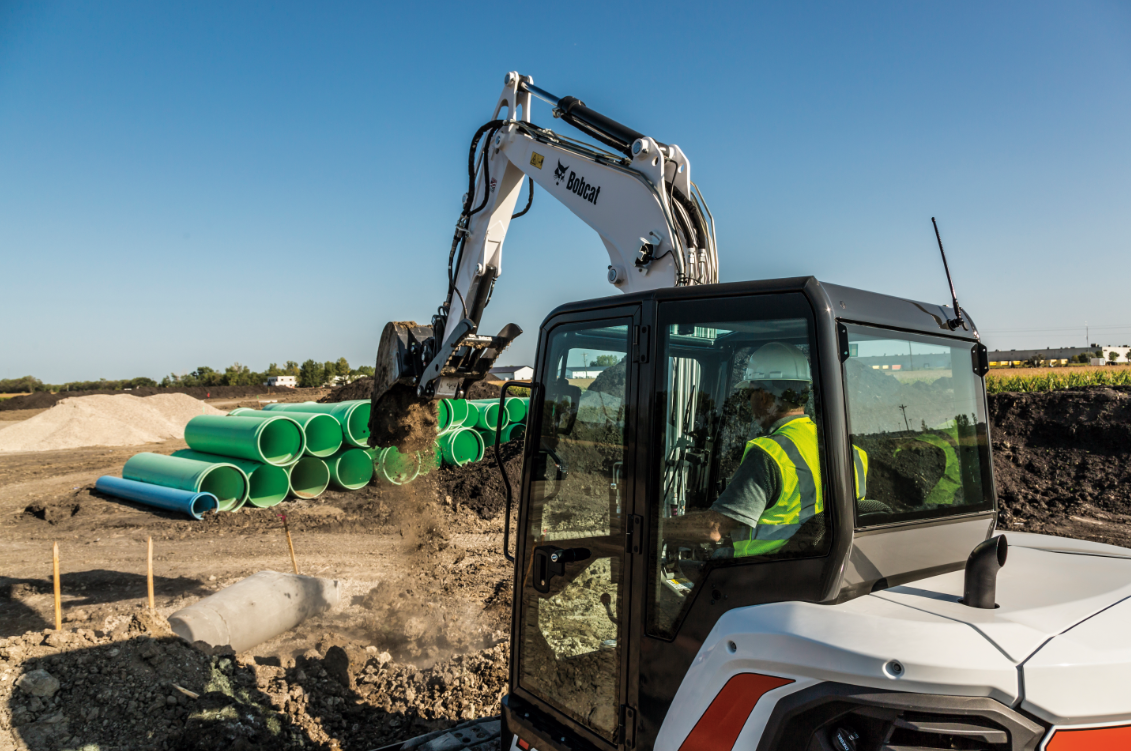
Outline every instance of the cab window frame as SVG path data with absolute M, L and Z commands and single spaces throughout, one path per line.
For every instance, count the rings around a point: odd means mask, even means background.
M 644 628 L 649 637 L 671 640 L 679 633 L 695 599 L 716 596 L 718 592 L 702 591 L 714 571 L 739 567 L 782 564 L 789 561 L 826 559 L 836 551 L 835 541 L 840 532 L 838 521 L 837 483 L 832 477 L 831 453 L 837 443 L 829 434 L 829 411 L 832 400 L 823 389 L 822 317 L 815 309 L 810 298 L 802 291 L 780 291 L 723 297 L 658 300 L 654 314 L 654 354 L 649 365 L 655 385 L 649 445 L 654 460 L 645 464 L 659 469 L 649 472 L 646 484 L 646 546 L 643 564 L 644 586 Z M 709 560 L 704 567 L 701 579 L 676 618 L 662 628 L 657 621 L 655 586 L 660 567 L 661 524 L 664 519 L 664 452 L 670 394 L 665 383 L 671 356 L 669 332 L 673 325 L 682 324 L 707 327 L 728 322 L 782 321 L 792 319 L 805 321 L 813 399 L 813 418 L 819 432 L 818 454 L 824 503 L 825 535 L 821 545 L 810 550 Z M 716 446 L 710 460 L 711 483 L 718 483 L 722 463 L 721 446 Z M 728 393 L 733 389 L 732 372 L 726 371 L 724 390 Z M 718 498 L 719 491 L 715 489 L 712 502 Z
M 912 330 L 869 322 L 837 319 L 837 324 L 846 328 L 849 343 L 854 332 L 870 335 L 889 335 L 893 339 L 971 349 L 970 372 L 976 380 L 974 399 L 983 421 L 976 423 L 979 442 L 984 442 L 985 453 L 980 462 L 980 478 L 983 498 L 980 504 L 964 504 L 957 510 L 929 510 L 901 514 L 895 519 L 887 519 L 873 523 L 860 523 L 857 499 L 854 495 L 851 499 L 851 515 L 854 531 L 873 531 L 905 526 L 952 522 L 963 518 L 980 516 L 997 511 L 996 489 L 993 480 L 991 431 L 985 379 L 975 369 L 977 340 L 959 335 Z M 844 397 L 843 404 L 849 463 L 853 460 L 851 453 L 855 433 L 852 422 L 848 366 L 849 356 L 841 359 L 839 370 Z

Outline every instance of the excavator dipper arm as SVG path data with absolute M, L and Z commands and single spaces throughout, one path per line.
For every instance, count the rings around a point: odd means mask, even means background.
M 497 357 L 522 330 L 512 323 L 495 336 L 481 336 L 477 328 L 502 270 L 502 249 L 524 182 L 542 187 L 598 233 L 609 255 L 606 280 L 624 292 L 718 281 L 714 225 L 701 195 L 690 179 L 690 162 L 677 145 L 665 145 L 591 110 L 575 97 L 558 98 L 533 85 L 533 79 L 508 72 L 492 119 L 476 133 L 469 158 L 469 191 L 457 224 L 450 254 L 448 294 L 429 326 L 391 321 L 383 331 L 376 366 L 374 406 L 395 384 L 413 388 L 420 399 L 461 395 L 470 383 L 485 377 Z M 606 151 L 531 124 L 529 117 L 533 97 L 553 104 L 554 114 L 615 151 Z

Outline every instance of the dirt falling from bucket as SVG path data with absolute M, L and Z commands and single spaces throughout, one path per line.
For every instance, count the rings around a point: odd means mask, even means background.
M 395 384 L 377 403 L 371 415 L 371 444 L 379 446 L 397 446 L 400 452 L 406 454 L 418 451 L 431 452 L 437 433 L 436 403 L 429 399 L 419 399 L 412 388 Z

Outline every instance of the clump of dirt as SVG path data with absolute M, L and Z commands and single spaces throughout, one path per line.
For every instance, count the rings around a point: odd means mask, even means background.
M 298 390 L 286 387 L 262 386 L 216 386 L 214 387 L 138 387 L 127 392 L 120 390 L 97 390 L 50 392 L 39 392 L 0 401 L 0 411 L 49 408 L 64 399 L 94 395 L 117 395 L 126 394 L 143 397 L 165 394 L 186 394 L 198 399 L 213 398 L 230 398 L 249 397 L 267 394 L 290 395 L 299 394 Z
M 1075 516 L 1131 515 L 1131 466 L 1127 459 L 1131 449 L 1131 387 L 1092 387 L 1032 393 L 1002 393 L 989 396 L 994 448 L 994 466 L 1002 527 L 1057 534 L 1050 526 Z M 1112 542 L 1113 538 L 1097 524 L 1093 540 Z
M 420 400 L 412 387 L 396 384 L 384 394 L 372 410 L 370 420 L 370 446 L 397 446 L 402 453 L 421 451 L 430 452 L 437 433 L 437 419 L 435 403 L 431 400 Z
M 317 401 L 321 403 L 336 403 L 344 401 L 361 400 L 371 400 L 373 395 L 374 379 L 370 377 L 364 377 L 350 383 L 335 387 L 329 393 Z

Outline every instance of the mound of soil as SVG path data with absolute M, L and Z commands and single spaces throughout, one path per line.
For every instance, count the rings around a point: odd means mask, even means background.
M 67 391 L 54 393 L 46 392 L 39 392 L 0 401 L 0 411 L 50 408 L 63 399 L 93 395 L 114 395 L 127 394 L 140 397 L 175 393 L 186 394 L 198 399 L 211 398 L 234 398 L 255 396 L 265 394 L 296 394 L 298 390 L 285 387 L 261 386 L 217 386 L 213 387 L 184 387 L 180 388 L 142 387 L 128 391 L 118 390 L 99 390 Z
M 361 400 L 370 400 L 372 396 L 374 381 L 371 377 L 363 377 L 351 383 L 332 388 L 331 392 L 317 401 L 321 403 L 336 403 L 344 401 Z
M 994 447 L 994 466 L 1000 509 L 1000 526 L 1056 534 L 1050 525 L 1075 517 L 1110 518 L 1131 515 L 1131 403 L 1131 387 L 1092 387 L 1049 392 L 996 394 L 989 397 Z M 1118 541 L 1103 530 L 1103 524 L 1094 524 L 1096 530 L 1089 538 L 1105 542 Z
M 458 467 L 444 466 L 438 471 L 438 479 L 442 491 L 457 508 L 466 508 L 475 512 L 481 519 L 488 520 L 495 518 L 504 511 L 506 494 L 505 486 L 495 458 L 493 446 L 488 446 L 483 461 Z M 515 505 L 511 511 L 517 512 L 518 498 L 522 464 L 522 441 L 512 441 L 501 445 L 500 451 L 511 485 Z
M 70 630 L 35 632 L 0 640 L 0 657 L 6 680 L 0 683 L 0 725 L 31 749 L 92 748 L 171 749 L 181 751 L 308 749 L 365 749 L 449 727 L 466 720 L 497 714 L 508 681 L 505 644 L 450 658 L 423 669 L 394 661 L 387 652 L 326 643 L 285 665 L 269 659 L 233 655 L 222 649 L 209 654 L 172 637 L 164 618 L 140 609 L 132 618 Z

